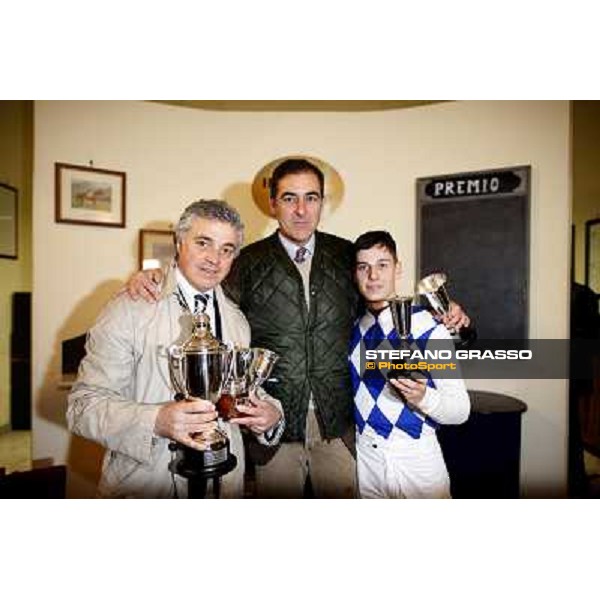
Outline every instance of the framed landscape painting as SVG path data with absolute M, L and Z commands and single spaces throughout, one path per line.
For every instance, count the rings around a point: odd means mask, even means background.
M 126 174 L 122 172 L 63 163 L 55 163 L 55 222 L 75 224 L 124 228 L 126 211 Z
M 0 258 L 18 259 L 18 193 L 17 189 L 6 184 L 0 184 Z
M 139 236 L 138 269 L 145 269 L 144 263 L 146 262 L 146 267 L 153 264 L 146 261 L 151 259 L 160 263 L 160 268 L 164 269 L 173 261 L 175 254 L 175 239 L 173 231 L 165 230 L 141 229 Z M 158 266 L 155 262 L 154 266 Z

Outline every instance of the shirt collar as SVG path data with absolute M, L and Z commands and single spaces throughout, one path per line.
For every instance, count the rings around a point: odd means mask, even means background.
M 292 260 L 294 260 L 296 255 L 297 250 L 301 247 L 306 248 L 310 257 L 314 256 L 315 240 L 315 234 L 313 233 L 309 240 L 304 244 L 297 244 L 293 242 L 284 236 L 278 230 L 278 237 L 287 253 Z
M 379 317 L 384 311 L 389 309 L 389 305 L 384 306 L 384 307 L 377 309 L 370 307 L 367 306 L 367 311 L 378 321 Z
M 214 288 L 205 292 L 201 292 L 194 287 L 186 278 L 177 266 L 175 272 L 175 276 L 176 282 L 183 295 L 188 307 L 192 310 L 194 306 L 194 296 L 200 293 L 206 294 L 210 303 L 214 295 Z

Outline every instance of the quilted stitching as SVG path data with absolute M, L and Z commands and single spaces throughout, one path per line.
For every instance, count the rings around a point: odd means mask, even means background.
M 236 270 L 239 280 L 240 306 L 248 319 L 252 330 L 252 345 L 266 347 L 279 353 L 281 357 L 272 374 L 278 383 L 264 385 L 266 390 L 281 401 L 286 415 L 286 429 L 283 441 L 304 440 L 306 415 L 311 390 L 327 437 L 339 437 L 353 424 L 352 393 L 347 354 L 352 324 L 355 318 L 358 298 L 352 279 L 353 249 L 351 243 L 335 236 L 318 232 L 310 276 L 311 298 L 311 311 L 307 313 L 300 274 L 281 246 L 276 234 L 246 247 L 238 258 Z

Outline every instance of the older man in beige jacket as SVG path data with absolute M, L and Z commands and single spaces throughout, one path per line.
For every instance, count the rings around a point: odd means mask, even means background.
M 159 301 L 155 304 L 134 302 L 126 295 L 119 295 L 108 304 L 89 333 L 86 348 L 87 353 L 81 364 L 76 382 L 68 398 L 67 422 L 71 431 L 99 443 L 106 448 L 99 490 L 99 496 L 161 498 L 186 495 L 187 487 L 185 480 L 169 471 L 168 466 L 173 457 L 168 447 L 171 440 L 197 448 L 191 434 L 213 427 L 217 416 L 212 403 L 202 400 L 191 402 L 173 402 L 174 391 L 169 376 L 167 349 L 170 345 L 184 341 L 191 333 L 191 314 L 196 309 L 204 310 L 211 319 L 214 334 L 225 342 L 232 342 L 247 347 L 250 342 L 250 330 L 244 315 L 223 293 L 220 286 L 241 246 L 243 227 L 238 212 L 223 201 L 196 201 L 184 211 L 176 228 L 177 259 L 164 283 Z M 243 493 L 243 445 L 239 427 L 243 425 L 253 432 L 261 443 L 277 444 L 283 428 L 283 414 L 279 402 L 261 391 L 251 407 L 244 408 L 245 416 L 220 425 L 229 435 L 233 452 L 238 458 L 238 467 L 222 479 L 221 497 L 241 497 Z

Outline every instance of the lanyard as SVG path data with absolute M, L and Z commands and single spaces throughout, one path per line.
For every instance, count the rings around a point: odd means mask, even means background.
M 222 334 L 221 319 L 219 305 L 217 299 L 216 294 L 212 294 L 214 312 L 215 320 L 215 330 L 214 334 L 217 339 L 222 340 Z M 174 293 L 180 306 L 184 312 L 192 313 L 183 293 L 179 285 L 177 287 Z

